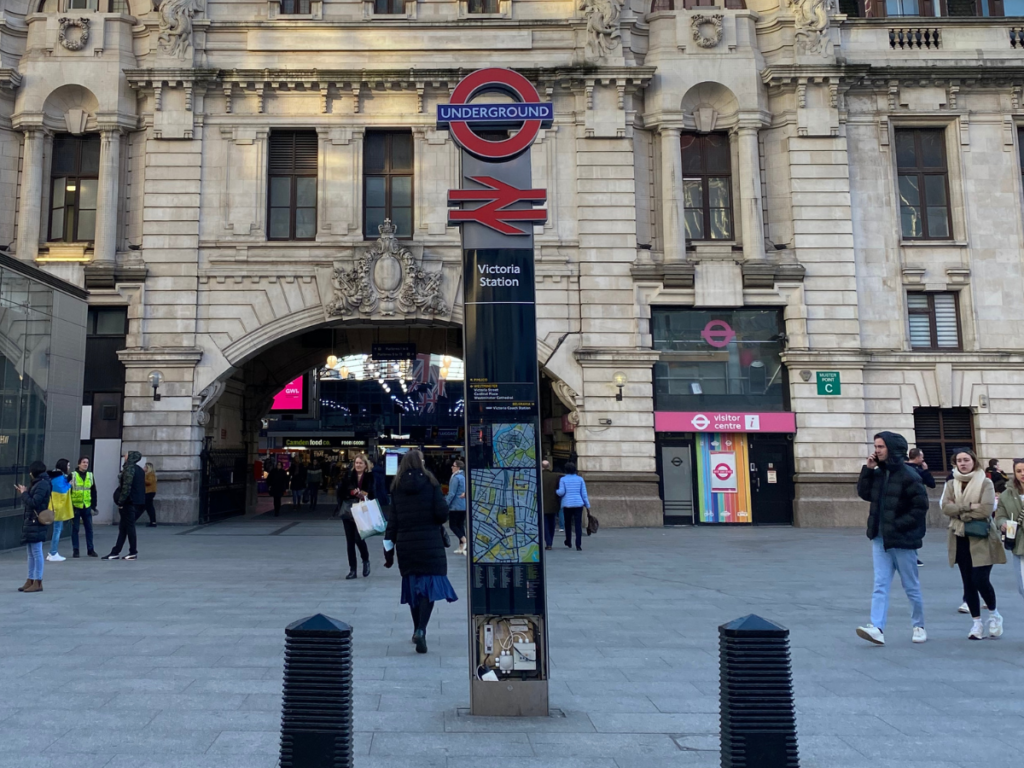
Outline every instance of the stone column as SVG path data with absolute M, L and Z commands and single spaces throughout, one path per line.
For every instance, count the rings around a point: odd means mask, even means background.
M 43 194 L 43 161 L 45 134 L 41 128 L 26 128 L 25 133 L 18 221 L 17 257 L 26 261 L 34 261 L 37 256 L 40 237 L 41 210 Z
M 737 148 L 740 184 L 740 209 L 742 228 L 744 260 L 749 262 L 765 259 L 765 250 L 758 139 L 758 125 L 741 124 L 737 130 Z
M 677 127 L 662 126 L 659 133 L 660 137 L 662 210 L 662 249 L 665 263 L 677 263 L 685 260 L 686 254 L 682 161 L 680 138 L 681 129 Z
M 97 215 L 93 262 L 112 267 L 116 259 L 117 237 L 118 192 L 120 176 L 120 130 L 115 128 L 101 130 L 101 145 L 97 197 Z

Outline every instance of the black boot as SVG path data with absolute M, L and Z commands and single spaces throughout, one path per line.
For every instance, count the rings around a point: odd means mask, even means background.
M 72 557 L 75 558 L 80 558 L 80 551 L 79 549 L 75 549 L 74 548 Z
M 416 652 L 422 654 L 427 653 L 427 646 L 425 638 L 425 629 L 419 628 L 414 632 L 413 641 L 415 644 Z
M 350 570 L 350 571 L 346 577 L 345 576 L 346 580 L 350 580 L 358 578 L 357 577 L 357 573 L 355 569 L 354 568 Z
M 364 578 L 369 576 L 371 569 L 370 564 L 367 559 L 363 564 L 362 574 Z

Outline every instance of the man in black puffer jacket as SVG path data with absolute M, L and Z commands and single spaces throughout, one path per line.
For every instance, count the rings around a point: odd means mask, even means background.
M 857 486 L 858 496 L 871 503 L 866 534 L 872 542 L 874 566 L 874 587 L 871 609 L 871 623 L 856 629 L 859 636 L 879 645 L 884 645 L 884 628 L 887 616 L 890 590 L 893 574 L 898 572 L 912 609 L 913 643 L 926 642 L 923 606 L 918 574 L 917 550 L 922 546 L 929 502 L 926 490 L 918 473 L 906 465 L 908 442 L 899 434 L 886 431 L 875 435 L 874 448 L 860 474 Z

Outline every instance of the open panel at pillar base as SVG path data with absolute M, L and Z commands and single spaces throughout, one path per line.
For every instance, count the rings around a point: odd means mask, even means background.
M 475 716 L 508 717 L 545 717 L 549 716 L 548 701 L 548 684 L 546 680 L 503 680 L 492 682 L 471 679 L 471 713 Z

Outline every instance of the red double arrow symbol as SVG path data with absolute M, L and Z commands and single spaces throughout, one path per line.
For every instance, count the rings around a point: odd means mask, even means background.
M 488 188 L 483 190 L 462 189 L 449 191 L 448 196 L 449 205 L 475 201 L 486 203 L 473 209 L 449 209 L 448 223 L 453 224 L 468 222 L 476 222 L 506 235 L 530 235 L 529 231 L 513 225 L 508 222 L 544 223 L 547 219 L 547 209 L 524 209 L 508 210 L 508 206 L 520 202 L 547 202 L 546 190 L 538 189 L 522 190 L 489 176 L 476 176 L 469 179 Z

